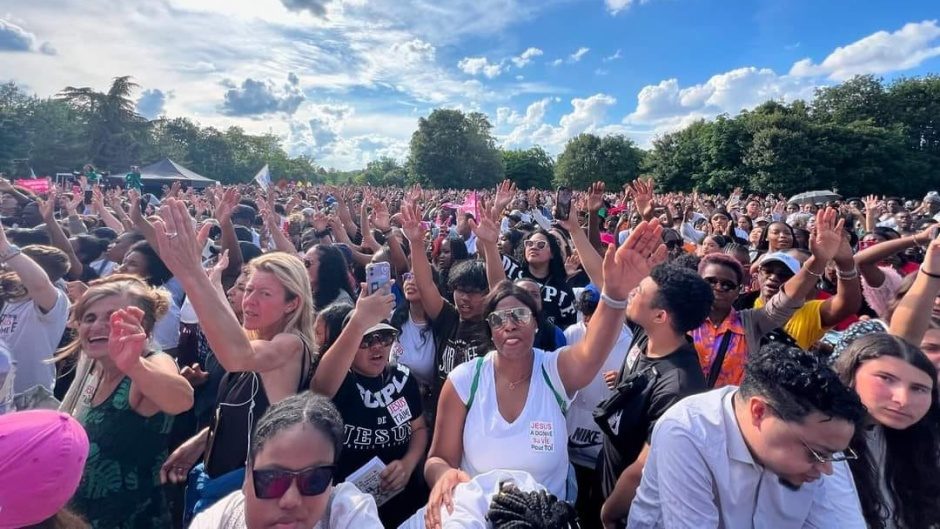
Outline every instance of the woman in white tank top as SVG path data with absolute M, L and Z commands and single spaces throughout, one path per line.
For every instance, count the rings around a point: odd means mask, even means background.
M 426 513 L 426 524 L 429 529 L 441 526 L 440 511 L 442 505 L 451 512 L 453 491 L 457 484 L 468 481 L 476 474 L 496 469 L 519 470 L 529 473 L 552 493 L 561 498 L 566 498 L 565 484 L 568 472 L 565 412 L 576 393 L 592 381 L 615 343 L 624 322 L 627 295 L 649 272 L 651 267 L 665 260 L 666 250 L 661 241 L 661 227 L 655 222 L 642 223 L 619 249 L 610 246 L 603 260 L 603 298 L 581 342 L 553 353 L 532 348 L 537 328 L 535 302 L 527 292 L 505 281 L 493 288 L 487 298 L 484 311 L 495 349 L 487 355 L 458 366 L 450 375 L 441 392 L 433 442 L 425 468 L 425 477 L 432 488 Z M 499 256 L 494 237 L 488 234 L 492 218 L 483 218 L 477 232 L 486 256 Z M 488 259 L 488 277 L 494 268 L 500 264 L 498 259 Z

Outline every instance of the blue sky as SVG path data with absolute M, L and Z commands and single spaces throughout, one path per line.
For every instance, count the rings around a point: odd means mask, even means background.
M 561 151 L 567 139 L 582 132 L 624 134 L 646 147 L 658 135 L 680 128 L 697 119 L 752 107 L 767 99 L 811 98 L 815 88 L 868 72 L 888 79 L 940 71 L 940 11 L 935 0 L 888 1 L 730 0 L 448 0 L 156 0 L 138 1 L 0 0 L 0 81 L 12 80 L 42 96 L 50 96 L 68 85 L 106 89 L 112 77 L 131 74 L 140 85 L 138 110 L 146 116 L 187 116 L 204 125 L 277 133 L 292 154 L 310 154 L 325 167 L 356 168 L 381 155 L 404 158 L 417 120 L 439 106 L 487 113 L 501 144 L 511 148 L 541 145 L 553 154 Z

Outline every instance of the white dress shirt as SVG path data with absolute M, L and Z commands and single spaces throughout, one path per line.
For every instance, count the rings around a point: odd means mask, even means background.
M 777 529 L 806 528 L 835 529 L 853 526 L 843 524 L 828 502 L 822 480 L 805 484 L 797 490 L 791 490 L 780 483 L 778 476 L 755 462 L 740 431 L 732 404 L 737 387 L 727 386 L 709 392 L 688 397 L 670 408 L 658 421 L 653 431 L 650 454 L 644 469 L 641 483 L 630 511 L 627 527 L 631 529 L 692 529 L 719 528 L 726 529 L 771 528 Z

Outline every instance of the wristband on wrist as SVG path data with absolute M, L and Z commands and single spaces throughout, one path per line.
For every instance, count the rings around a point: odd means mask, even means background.
M 0 263 L 6 263 L 7 261 L 20 254 L 21 252 L 20 248 L 16 245 L 10 244 L 8 248 L 4 253 L 0 253 Z
M 628 304 L 628 300 L 616 300 L 610 297 L 606 293 L 601 293 L 600 298 L 605 304 L 614 309 L 622 310 L 626 308 Z
M 816 279 L 820 279 L 824 276 L 823 275 L 822 273 L 817 273 L 813 271 L 808 267 L 805 268 L 805 269 L 807 273 L 814 277 L 818 278 Z
M 857 268 L 853 268 L 850 272 L 844 272 L 840 270 L 837 271 L 837 275 L 838 279 L 843 280 L 851 280 L 859 277 L 859 273 Z

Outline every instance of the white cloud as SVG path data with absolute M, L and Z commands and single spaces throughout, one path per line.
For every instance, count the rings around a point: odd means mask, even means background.
M 478 75 L 482 74 L 491 79 L 496 77 L 504 71 L 506 65 L 502 62 L 498 63 L 490 63 L 486 57 L 465 57 L 458 62 L 458 68 L 465 73 L 472 75 Z
M 790 75 L 803 76 L 826 76 L 830 79 L 838 81 L 844 80 L 856 75 L 885 73 L 905 70 L 916 67 L 929 58 L 940 56 L 940 29 L 935 19 L 916 23 L 908 23 L 895 32 L 879 31 L 846 46 L 837 48 L 818 65 L 808 58 L 796 62 L 790 70 Z
M 563 59 L 559 59 L 561 58 L 551 61 L 549 64 L 554 67 L 560 66 L 564 62 Z
M 36 52 L 47 55 L 56 55 L 57 51 L 49 42 L 40 43 L 35 34 L 28 31 L 19 25 L 9 20 L 0 19 L 0 52 L 6 51 L 21 52 Z
M 579 49 L 569 56 L 569 62 L 579 62 L 591 49 L 587 47 L 580 47 Z
M 525 66 L 534 58 L 543 55 L 543 51 L 541 49 L 533 47 L 528 47 L 523 53 L 516 57 L 513 57 L 511 60 L 517 68 L 521 68 Z
M 603 58 L 602 61 L 606 63 L 609 62 L 621 59 L 622 57 L 622 51 L 621 49 L 617 49 L 615 53 L 609 56 Z
M 633 123 L 653 123 L 673 121 L 686 115 L 712 116 L 722 113 L 735 113 L 743 109 L 750 108 L 770 99 L 785 100 L 811 97 L 815 84 L 808 80 L 786 75 L 780 76 L 767 68 L 745 67 L 712 76 L 707 82 L 682 88 L 676 79 L 665 80 L 656 85 L 648 85 L 641 89 L 637 96 L 636 110 L 625 121 Z
M 558 102 L 558 98 L 545 98 L 534 102 L 528 106 L 524 116 L 508 108 L 497 109 L 497 124 L 503 126 L 512 126 L 511 131 L 501 138 L 503 144 L 511 147 L 537 144 L 542 146 L 552 153 L 560 153 L 566 142 L 571 138 L 585 132 L 594 133 L 603 135 L 618 132 L 623 127 L 606 125 L 608 110 L 616 104 L 616 99 L 610 95 L 599 93 L 586 98 L 575 98 L 571 100 L 572 111 L 560 117 L 557 125 L 547 124 L 545 120 L 550 103 Z
M 609 13 L 615 15 L 622 11 L 626 10 L 632 5 L 636 3 L 643 4 L 647 3 L 650 0 L 605 0 L 605 4 Z

